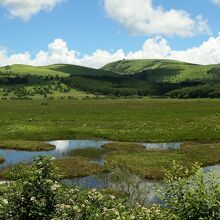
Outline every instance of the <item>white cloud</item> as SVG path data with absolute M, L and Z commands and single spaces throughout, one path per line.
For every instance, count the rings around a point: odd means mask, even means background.
M 170 55 L 172 51 L 168 44 L 167 40 L 159 36 L 156 37 L 151 39 L 146 40 L 141 50 L 134 52 L 129 52 L 126 57 L 128 59 L 145 59 L 143 58 L 150 59 L 162 59 L 166 57 L 170 56 Z
M 9 12 L 9 14 L 11 18 L 18 17 L 26 21 L 28 20 L 34 15 L 41 11 L 50 11 L 60 2 L 64 0 L 0 0 L 0 5 L 4 6 Z
M 101 67 L 110 62 L 112 62 L 124 59 L 125 58 L 125 54 L 123 50 L 121 49 L 117 50 L 116 52 L 112 53 L 108 51 L 102 50 L 98 49 L 100 50 L 96 50 L 92 55 L 86 55 L 79 61 L 80 65 L 92 67 L 98 68 Z
M 80 65 L 91 67 L 98 68 L 106 64 L 106 63 L 116 61 L 125 58 L 125 55 L 122 49 L 119 50 L 113 53 L 103 50 L 99 49 L 95 51 L 92 55 L 85 55 L 82 57 L 80 57 L 80 54 L 76 51 L 69 49 L 66 42 L 61 39 L 55 39 L 52 43 L 48 45 L 48 50 L 46 51 L 41 50 L 36 54 L 34 58 L 32 58 L 29 52 L 22 53 L 11 55 L 11 56 L 7 54 L 7 50 L 4 49 L 0 50 L 0 66 L 15 64 L 24 64 L 40 66 L 60 63 Z
M 155 7 L 152 2 L 152 0 L 105 0 L 104 5 L 106 11 L 109 16 L 126 28 L 132 33 L 137 35 L 142 34 L 148 35 L 155 34 L 161 34 L 171 36 L 176 35 L 184 37 L 192 36 L 198 33 L 204 32 L 210 34 L 207 21 L 200 15 L 193 19 L 186 11 L 180 10 L 171 9 L 166 11 L 161 7 Z
M 69 48 L 66 42 L 61 39 L 55 39 L 52 43 L 48 45 L 48 49 L 45 51 L 39 51 L 33 58 L 28 52 L 9 55 L 5 49 L 0 49 L 0 66 L 15 64 L 43 65 L 45 65 L 60 63 L 72 64 L 86 66 L 95 68 L 99 68 L 108 63 L 111 62 L 124 59 L 171 59 L 193 63 L 202 64 L 211 64 L 220 63 L 220 34 L 216 37 L 211 37 L 206 41 L 197 47 L 191 48 L 184 50 L 180 51 L 172 49 L 169 44 L 167 40 L 160 36 L 146 40 L 145 42 L 140 50 L 127 53 L 126 54 L 122 48 L 114 52 L 99 49 L 90 55 L 86 55 L 82 56 L 77 52 Z
M 210 0 L 212 3 L 218 6 L 220 6 L 220 0 Z
M 169 45 L 166 39 L 159 37 L 147 40 L 144 44 L 142 50 L 135 52 L 130 52 L 126 57 L 126 58 L 131 59 L 150 59 L 154 58 L 157 59 L 172 59 L 186 62 L 200 64 L 204 65 L 209 64 L 213 64 L 220 63 L 220 33 L 216 38 L 212 37 L 210 37 L 207 41 L 203 42 L 200 46 L 181 51 L 173 50 Z

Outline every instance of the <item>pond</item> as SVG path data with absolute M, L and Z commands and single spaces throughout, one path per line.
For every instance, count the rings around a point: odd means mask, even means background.
M 131 200 L 131 201 L 138 202 L 144 205 L 159 204 L 160 202 L 159 198 L 156 196 L 156 192 L 157 188 L 162 184 L 160 182 L 151 180 L 143 179 L 135 175 L 131 174 L 124 179 L 123 176 L 119 182 L 112 180 L 115 178 L 111 178 L 110 174 L 105 173 L 103 174 L 99 174 L 91 176 L 77 178 L 71 179 L 66 179 L 62 181 L 66 185 L 89 189 L 95 188 L 100 189 L 109 189 L 121 192 L 123 192 L 128 195 Z
M 54 145 L 56 148 L 50 151 L 44 151 L 34 152 L 26 151 L 12 150 L 0 149 L 0 155 L 5 158 L 5 162 L 0 165 L 0 168 L 2 168 L 22 162 L 23 163 L 27 163 L 32 161 L 34 157 L 41 155 L 50 155 L 59 158 L 67 156 L 74 156 L 74 153 L 85 153 L 81 156 L 84 156 L 86 151 L 91 154 L 91 149 L 93 149 L 93 154 L 98 154 L 90 158 L 91 161 L 96 162 L 100 164 L 104 164 L 105 159 L 103 153 L 100 154 L 102 145 L 107 144 L 113 142 L 106 140 L 58 140 L 56 141 L 52 141 L 47 143 Z M 71 185 L 87 188 L 111 188 L 120 190 L 120 186 L 111 181 L 109 174 L 99 174 L 97 175 L 63 180 L 64 184 Z M 138 178 L 137 176 L 132 175 L 128 178 L 132 178 L 133 190 L 133 197 L 137 196 L 137 192 L 141 193 L 145 197 L 138 196 L 143 199 L 145 204 L 158 203 L 159 201 L 155 195 L 155 191 L 158 186 L 159 182 L 143 179 Z M 146 150 L 155 149 L 165 150 L 172 149 L 179 149 L 182 143 L 141 143 L 145 146 Z M 214 169 L 220 178 L 220 165 L 204 167 L 205 172 Z M 98 151 L 94 151 L 95 148 Z
M 36 152 L 26 151 L 12 150 L 0 149 L 0 155 L 5 158 L 5 162 L 2 164 L 0 164 L 0 168 L 2 168 L 19 163 L 27 163 L 32 161 L 34 157 L 41 155 L 49 155 L 53 156 L 57 158 L 68 156 L 68 155 L 71 151 L 79 149 L 98 148 L 100 149 L 102 145 L 109 143 L 113 142 L 112 141 L 104 140 L 56 140 L 58 141 L 55 141 L 47 142 L 57 147 L 53 150 L 49 151 L 42 151 Z M 175 148 L 176 149 L 180 148 L 181 144 L 182 143 L 157 143 L 159 144 L 153 143 L 143 143 L 143 144 L 146 148 L 147 149 L 171 149 Z M 104 162 L 104 158 L 103 157 L 99 158 L 93 160 L 96 162 L 102 163 Z
M 34 157 L 41 155 L 49 155 L 53 156 L 57 158 L 68 156 L 68 153 L 75 149 L 96 148 L 101 148 L 102 145 L 106 144 L 111 142 L 112 141 L 98 140 L 64 140 L 60 141 L 55 141 L 47 142 L 57 147 L 53 150 L 49 151 L 40 151 L 36 152 L 26 151 L 12 150 L 0 149 L 0 154 L 4 159 L 5 157 L 5 162 L 2 164 L 0 164 L 0 168 L 2 168 L 19 163 L 27 163 L 32 161 Z
M 27 163 L 32 161 L 34 157 L 41 155 L 50 155 L 59 158 L 67 156 L 74 156 L 74 153 L 78 153 L 79 157 L 81 152 L 82 156 L 84 156 L 86 152 L 92 154 L 98 154 L 89 159 L 100 164 L 104 164 L 105 159 L 103 154 L 104 153 L 100 154 L 102 145 L 107 144 L 113 142 L 106 140 L 58 140 L 56 141 L 52 141 L 47 143 L 54 145 L 56 148 L 50 151 L 44 151 L 34 152 L 26 151 L 12 150 L 0 149 L 0 155 L 5 158 L 5 162 L 0 165 L 0 168 L 5 168 L 5 167 L 19 163 Z M 107 174 L 100 174 L 98 175 L 64 180 L 65 184 L 78 186 L 88 188 L 109 188 L 118 189 L 120 186 L 112 182 Z M 147 203 L 155 202 L 157 199 L 155 196 L 155 188 L 156 182 L 148 180 L 139 179 L 135 176 L 131 176 L 133 183 L 137 184 L 133 189 L 132 195 L 137 197 L 137 191 L 141 192 L 142 196 L 147 194 L 148 196 L 146 201 L 146 195 L 143 199 Z M 145 146 L 146 150 L 155 149 L 160 149 L 164 150 L 171 149 L 178 149 L 181 147 L 181 143 L 141 143 Z M 94 151 L 94 149 L 99 149 L 99 151 Z

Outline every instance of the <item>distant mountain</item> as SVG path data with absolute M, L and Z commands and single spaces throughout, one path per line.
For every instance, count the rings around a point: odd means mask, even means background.
M 124 97 L 133 96 L 131 97 L 150 96 L 161 96 L 175 98 L 204 98 L 208 97 L 215 98 L 220 98 L 220 65 L 200 65 L 170 60 L 165 60 L 147 59 L 145 60 L 123 60 L 107 64 L 100 69 L 87 68 L 82 66 L 63 64 L 58 64 L 46 66 L 13 65 L 0 68 L 0 98 L 3 99 L 49 99 L 61 99 L 86 98 L 98 96 Z

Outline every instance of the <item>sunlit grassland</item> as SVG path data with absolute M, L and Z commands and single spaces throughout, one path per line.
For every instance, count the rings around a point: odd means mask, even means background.
M 47 100 L 43 101 L 37 100 L 0 100 L 0 140 L 39 140 L 43 141 L 61 139 L 88 138 L 105 138 L 113 140 L 128 141 L 151 142 L 163 142 L 192 140 L 211 141 L 220 139 L 220 100 L 199 99 L 195 100 L 180 100 L 158 99 L 126 99 L 114 100 L 107 99 L 103 100 Z

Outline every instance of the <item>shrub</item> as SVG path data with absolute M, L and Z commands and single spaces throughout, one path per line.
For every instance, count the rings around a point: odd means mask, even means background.
M 60 178 L 57 168 L 52 163 L 53 158 L 49 157 L 39 157 L 34 161 L 32 166 L 28 167 L 18 166 L 12 170 L 11 177 L 12 181 L 8 183 L 1 186 L 0 191 L 1 198 L 0 215 L 0 219 L 14 220 L 17 219 L 26 219 L 30 220 L 51 219 L 56 209 L 57 204 L 59 199 L 59 195 L 60 185 L 58 182 Z
M 196 164 L 195 164 L 190 171 L 188 169 L 184 170 L 184 168 L 174 162 L 171 169 L 165 173 L 165 183 L 160 194 L 162 199 L 165 203 L 165 206 L 170 208 L 172 212 L 178 215 L 180 219 L 187 220 L 215 220 L 220 219 L 220 194 L 219 185 L 217 180 L 212 172 L 206 173 Z

